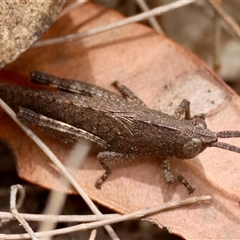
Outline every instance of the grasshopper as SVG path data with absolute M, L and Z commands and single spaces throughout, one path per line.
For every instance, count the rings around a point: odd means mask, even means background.
M 141 157 L 156 157 L 162 161 L 162 174 L 164 181 L 168 184 L 179 182 L 185 186 L 190 194 L 195 190 L 181 174 L 176 176 L 171 172 L 170 159 L 174 157 L 181 159 L 189 159 L 195 157 L 208 147 L 216 147 L 240 153 L 240 148 L 222 142 L 218 142 L 218 138 L 225 138 L 240 137 L 240 131 L 227 131 L 213 132 L 208 129 L 203 116 L 190 117 L 190 102 L 185 98 L 177 108 L 172 116 L 149 108 L 132 92 L 128 88 L 116 81 L 112 84 L 118 89 L 121 94 L 116 94 L 100 87 L 82 82 L 74 80 L 60 78 L 37 71 L 32 71 L 29 78 L 35 83 L 48 85 L 61 91 L 51 90 L 40 90 L 28 89 L 16 86 L 0 85 L 0 96 L 16 113 L 18 118 L 25 123 L 35 126 L 57 138 L 67 143 L 71 143 L 83 139 L 91 143 L 91 149 L 96 152 L 99 162 L 105 171 L 103 175 L 95 183 L 96 188 L 100 189 L 103 183 L 109 176 L 111 172 L 109 163 L 113 161 L 123 161 Z

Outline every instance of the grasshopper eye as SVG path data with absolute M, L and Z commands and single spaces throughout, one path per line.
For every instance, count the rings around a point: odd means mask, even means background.
M 200 118 L 196 118 L 192 120 L 193 123 L 196 128 L 200 130 L 203 130 L 207 128 L 206 122 L 202 119 Z
M 192 138 L 192 139 L 188 141 L 188 142 L 184 144 L 183 149 L 183 151 L 184 155 L 188 158 L 192 158 L 199 154 L 200 150 L 201 152 L 202 143 L 200 139 L 198 138 Z

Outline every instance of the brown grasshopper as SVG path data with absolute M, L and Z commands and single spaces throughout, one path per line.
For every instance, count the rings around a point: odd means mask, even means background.
M 171 171 L 170 160 L 173 156 L 180 159 L 188 159 L 196 156 L 208 147 L 216 147 L 240 153 L 240 149 L 235 146 L 220 142 L 218 142 L 218 138 L 223 138 L 240 137 L 240 131 L 229 131 L 213 132 L 208 129 L 203 117 L 190 117 L 190 102 L 184 99 L 172 116 L 163 113 L 149 108 L 135 95 L 126 87 L 114 81 L 114 86 L 120 91 L 121 95 L 119 95 L 97 86 L 78 81 L 60 78 L 37 71 L 33 71 L 30 76 L 31 81 L 41 84 L 45 84 L 61 90 L 62 91 L 27 89 L 15 86 L 8 86 L 4 85 L 0 86 L 0 97 L 17 113 L 17 117 L 25 123 L 39 127 L 42 130 L 49 133 L 54 137 L 65 142 L 75 142 L 81 139 L 84 139 L 90 142 L 92 150 L 98 153 L 99 162 L 106 172 L 97 180 L 95 186 L 100 189 L 103 183 L 108 177 L 111 171 L 108 164 L 112 161 L 119 161 L 133 159 L 139 157 L 156 157 L 162 160 L 162 176 L 167 184 L 172 184 L 176 182 L 180 182 L 187 188 L 189 193 L 193 193 L 194 189 L 182 175 L 174 176 Z

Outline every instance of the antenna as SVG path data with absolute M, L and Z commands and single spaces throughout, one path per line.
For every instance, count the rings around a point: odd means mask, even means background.
M 235 152 L 240 153 L 240 148 L 233 145 L 221 142 L 216 142 L 211 145 L 213 147 L 215 147 L 220 148 L 231 151 Z M 240 137 L 240 131 L 221 131 L 217 133 L 217 137 L 222 138 L 231 138 Z

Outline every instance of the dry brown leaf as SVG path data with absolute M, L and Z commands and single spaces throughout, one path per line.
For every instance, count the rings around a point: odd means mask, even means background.
M 0 47 L 1 51 L 0 60 L 0 69 L 17 58 L 18 56 L 33 44 L 50 25 L 57 16 L 61 10 L 66 0 L 40 1 L 28 1 L 4 0 L 1 1 L 0 16 L 0 30 L 1 28 L 0 37 Z
M 147 105 L 171 114 L 184 97 L 190 100 L 193 113 L 207 113 L 206 121 L 209 128 L 214 131 L 240 129 L 240 104 L 239 97 L 208 69 L 206 65 L 185 49 L 168 39 L 157 34 L 149 28 L 139 24 L 132 24 L 127 26 L 71 43 L 29 50 L 16 61 L 2 71 L 2 77 L 9 78 L 9 73 L 13 72 L 27 77 L 30 70 L 35 69 L 59 76 L 87 81 L 114 91 L 110 84 L 117 79 L 136 93 Z M 193 196 L 212 194 L 213 202 L 208 205 L 191 206 L 155 215 L 148 218 L 155 221 L 160 226 L 166 226 L 172 232 L 189 239 L 240 239 L 240 195 L 240 163 L 238 154 L 219 149 L 213 148 L 207 150 L 194 159 L 185 161 L 173 160 L 173 166 L 174 172 L 183 174 L 196 189 Z M 113 164 L 113 172 L 100 191 L 94 188 L 94 182 L 103 172 L 95 156 L 90 156 L 78 171 L 70 170 L 74 176 L 91 197 L 100 203 L 121 213 L 126 213 L 159 205 L 164 202 L 189 197 L 186 189 L 180 184 L 169 186 L 165 184 L 161 176 L 161 163 L 156 159 L 141 159 L 131 162 Z M 19 175 L 23 178 L 51 189 L 65 189 L 58 182 L 58 174 L 47 158 L 1 110 L 1 122 L 0 137 L 9 143 L 18 161 Z M 54 24 L 44 36 L 46 38 L 62 35 L 76 31 L 84 31 L 123 18 L 119 14 L 99 6 L 88 3 L 73 11 Z M 64 162 L 69 154 L 70 148 L 46 135 L 38 132 L 42 138 L 59 158 Z M 239 140 L 234 139 L 227 141 L 239 146 Z

